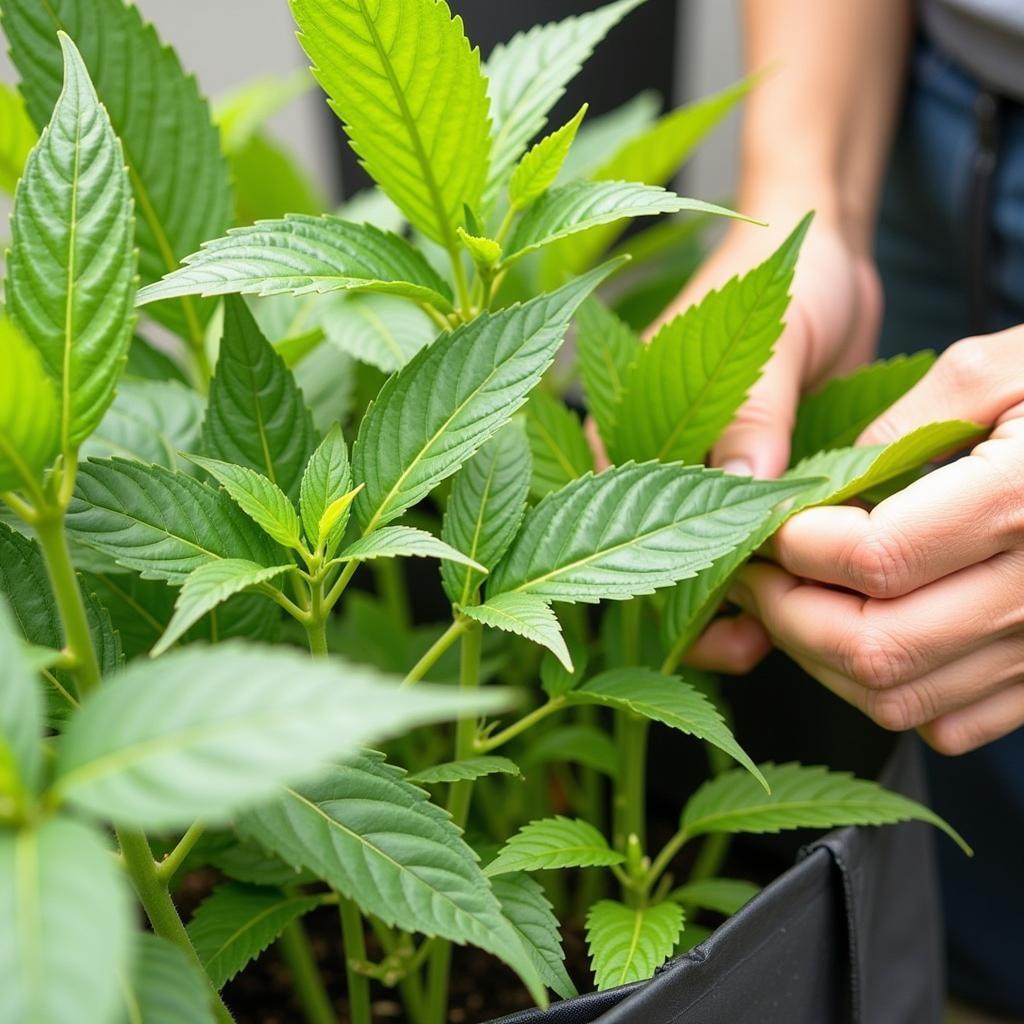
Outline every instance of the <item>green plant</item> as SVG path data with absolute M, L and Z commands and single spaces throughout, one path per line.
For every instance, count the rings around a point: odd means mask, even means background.
M 699 464 L 760 373 L 779 334 L 806 220 L 770 259 L 667 325 L 648 346 L 592 293 L 611 280 L 638 321 L 665 287 L 624 265 L 689 258 L 693 221 L 670 220 L 608 253 L 628 218 L 659 214 L 736 215 L 661 187 L 748 85 L 658 119 L 637 104 L 588 127 L 584 111 L 530 147 L 581 61 L 637 0 L 522 34 L 482 62 L 441 0 L 292 0 L 301 40 L 356 150 L 381 189 L 325 216 L 313 185 L 263 130 L 265 115 L 302 85 L 254 84 L 211 113 L 172 52 L 123 0 L 2 0 L 2 23 L 21 77 L 21 95 L 1 91 L 0 188 L 17 182 L 0 339 L 0 494 L 10 514 L 0 528 L 0 647 L 0 1016 L 32 1022 L 232 1019 L 219 990 L 275 940 L 309 1021 L 335 1020 L 302 920 L 326 905 L 340 914 L 350 1020 L 369 1022 L 371 984 L 397 988 L 415 1024 L 436 1024 L 446 1017 L 452 943 L 475 945 L 510 964 L 537 1001 L 573 994 L 555 914 L 584 913 L 598 987 L 644 978 L 700 932 L 684 926 L 686 911 L 733 912 L 754 889 L 717 876 L 728 834 L 925 819 L 958 836 L 925 808 L 872 784 L 818 768 L 753 764 L 715 706 L 713 681 L 677 674 L 687 650 L 719 606 L 733 574 L 796 509 L 880 490 L 975 433 L 972 424 L 940 423 L 882 449 L 849 449 L 858 427 L 921 376 L 925 358 L 879 365 L 807 399 L 796 432 L 801 462 L 778 482 L 730 477 Z M 714 776 L 687 800 L 676 835 L 659 851 L 648 848 L 644 816 L 646 742 L 651 721 L 704 741 Z M 616 466 L 597 474 L 555 356 L 575 317 L 584 396 Z M 413 614 L 406 558 L 438 558 L 451 618 L 438 627 Z M 185 925 L 172 896 L 185 873 L 208 864 L 225 876 Z M 693 840 L 704 843 L 688 881 L 675 885 L 676 854 Z M 527 690 L 528 707 L 509 723 L 510 690 L 493 679 Z M 169 354 L 144 339 L 154 324 L 174 333 Z M 132 926 L 132 887 L 154 934 Z

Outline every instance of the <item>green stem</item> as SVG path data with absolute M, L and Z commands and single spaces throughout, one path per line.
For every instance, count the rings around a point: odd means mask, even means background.
M 329 612 L 325 607 L 322 581 L 316 581 L 310 585 L 310 606 L 308 615 L 304 623 L 311 655 L 316 658 L 328 656 L 328 649 L 326 631 L 326 623 Z
M 488 753 L 502 746 L 544 719 L 567 706 L 566 698 L 558 697 L 550 700 L 503 730 L 489 737 L 476 739 L 473 746 L 473 753 Z
M 620 767 L 613 798 L 613 841 L 615 848 L 624 851 L 631 834 L 636 836 L 642 848 L 645 840 L 645 794 L 648 721 L 629 712 L 618 712 L 615 718 L 616 741 L 620 754 Z M 641 604 L 639 598 L 622 604 L 622 648 L 624 665 L 636 665 L 639 661 L 639 639 Z
M 382 599 L 391 617 L 404 630 L 411 625 L 411 614 L 407 591 L 401 573 L 401 564 L 398 559 L 378 559 L 373 562 L 375 578 L 379 595 Z
M 293 983 L 308 1024 L 337 1024 L 337 1018 L 319 972 L 306 932 L 299 920 L 293 920 L 283 930 L 278 941 L 278 947 L 291 973 Z
M 157 876 L 165 885 L 169 885 L 176 873 L 180 868 L 185 859 L 205 832 L 205 825 L 201 822 L 197 821 L 189 828 L 175 847 L 157 866 Z
M 647 874 L 644 884 L 644 892 L 649 892 L 654 883 L 659 879 L 676 855 L 690 838 L 685 830 L 681 829 L 672 836 L 659 853 L 652 864 Z
M 408 673 L 402 683 L 402 687 L 408 687 L 413 685 L 424 677 L 440 658 L 454 643 L 461 636 L 467 631 L 472 620 L 457 617 L 448 628 L 430 647 Z
M 343 897 L 339 900 L 339 906 L 345 952 L 350 1024 L 372 1024 L 369 978 L 355 969 L 355 965 L 366 961 L 367 957 L 361 913 L 355 903 Z
M 689 881 L 696 881 L 714 877 L 719 873 L 727 855 L 732 837 L 729 833 L 721 832 L 708 835 L 700 849 L 689 877 Z
M 352 577 L 355 573 L 360 563 L 357 561 L 349 561 L 345 566 L 338 578 L 325 597 L 323 603 L 326 612 L 329 612 L 334 606 L 347 586 Z
M 460 316 L 463 321 L 468 320 L 471 314 L 472 303 L 464 267 L 461 250 L 455 247 L 449 250 L 457 296 Z

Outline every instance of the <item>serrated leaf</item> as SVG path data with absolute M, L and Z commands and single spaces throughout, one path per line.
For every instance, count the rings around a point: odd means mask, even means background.
M 514 421 L 501 428 L 462 468 L 455 478 L 446 508 L 442 526 L 442 539 L 474 560 L 489 568 L 496 564 L 511 542 L 525 512 L 530 475 L 530 453 L 522 426 Z M 447 560 L 441 564 L 441 575 L 446 594 L 454 605 L 465 606 L 471 603 L 482 580 L 481 575 L 468 567 Z
M 588 107 L 585 103 L 570 121 L 535 144 L 523 157 L 513 172 L 509 185 L 509 201 L 512 208 L 524 209 L 542 195 L 557 179 Z
M 320 904 L 317 896 L 290 895 L 280 890 L 231 882 L 219 886 L 199 905 L 188 926 L 188 933 L 204 968 L 216 987 L 220 989 L 276 940 L 287 925 Z
M 516 224 L 505 247 L 504 266 L 508 266 L 529 253 L 592 227 L 629 218 L 690 211 L 742 219 L 746 219 L 733 211 L 698 200 L 682 197 L 661 187 L 626 181 L 574 181 L 550 190 L 533 204 Z
M 773 507 L 807 488 L 804 481 L 753 481 L 698 467 L 647 463 L 614 467 L 594 476 L 586 476 L 545 498 L 528 513 L 510 549 L 491 574 L 486 596 L 507 592 L 529 592 L 550 601 L 587 602 L 621 600 L 651 592 L 699 572 L 739 544 Z
M 472 234 L 460 227 L 456 230 L 458 238 L 470 255 L 473 261 L 478 267 L 489 269 L 500 263 L 502 255 L 502 245 L 494 239 L 482 235 Z
M 66 1024 L 69 1020 L 85 1024 L 108 1024 L 118 1003 L 120 974 L 127 965 L 133 914 L 127 879 L 117 869 L 106 844 L 93 829 L 68 819 L 50 818 L 37 827 L 0 831 L 0 1019 L 35 1024 Z
M 759 886 L 745 880 L 717 877 L 692 881 L 673 890 L 667 898 L 692 909 L 702 909 L 729 916 L 735 913 L 761 891 Z
M 22 174 L 28 157 L 38 138 L 36 131 L 26 112 L 20 93 L 7 83 L 0 83 L 0 190 L 13 196 L 18 181 Z
M 291 215 L 281 220 L 260 222 L 252 226 L 230 230 L 224 237 L 208 242 L 183 260 L 184 266 L 139 292 L 139 305 L 189 295 L 243 294 L 265 296 L 286 293 L 297 295 L 345 290 L 378 291 L 432 304 L 445 312 L 451 309 L 451 290 L 421 254 L 398 235 L 364 224 L 353 224 L 331 216 Z
M 260 886 L 285 886 L 307 883 L 314 880 L 312 875 L 307 871 L 296 869 L 254 841 L 234 838 L 225 845 L 218 844 L 211 849 L 203 851 L 206 860 L 233 880 Z
M 55 32 L 61 29 L 76 41 L 123 148 L 135 196 L 136 215 L 135 241 L 139 251 L 139 270 L 144 284 L 158 280 L 204 240 L 220 236 L 230 221 L 232 203 L 227 168 L 205 99 L 200 96 L 195 79 L 184 72 L 174 51 L 163 43 L 135 6 L 119 0 L 49 0 L 44 6 L 33 0 L 4 0 L 3 23 L 30 117 L 38 127 L 45 123 L 60 90 L 61 49 Z M 213 305 L 187 299 L 168 307 L 153 307 L 152 314 L 198 346 Z M 159 111 L 159 131 L 154 131 L 153 111 Z
M 530 822 L 509 839 L 495 858 L 485 869 L 485 874 L 490 877 L 512 872 L 574 867 L 609 866 L 622 863 L 624 858 L 621 853 L 611 848 L 603 835 L 593 825 L 583 820 L 557 816 Z
M 339 553 L 337 561 L 357 560 L 361 561 L 379 558 L 402 557 L 428 557 L 451 561 L 466 566 L 479 573 L 486 573 L 486 568 L 456 549 L 425 531 L 410 527 L 397 526 L 381 528 L 359 539 Z
M 318 441 L 303 395 L 290 372 L 259 329 L 243 300 L 231 298 L 225 302 L 224 331 L 203 427 L 204 453 L 223 461 L 247 467 L 265 475 L 292 499 L 297 496 L 302 473 Z
M 347 510 L 340 515 L 329 529 L 326 536 L 322 536 L 321 522 L 329 509 L 350 492 L 352 481 L 348 450 L 340 426 L 335 423 L 328 432 L 323 441 L 310 458 L 301 478 L 299 505 L 305 536 L 314 550 L 323 541 L 327 558 L 332 557 L 342 539 L 348 519 Z
M 564 965 L 565 956 L 558 921 L 541 885 L 524 872 L 500 876 L 492 880 L 492 887 L 504 914 L 517 932 L 527 954 L 534 964 L 544 984 L 564 1000 L 578 995 Z
M 113 398 L 132 335 L 135 262 L 131 192 L 121 148 L 76 47 L 66 35 L 60 36 L 65 66 L 64 85 L 50 122 L 29 158 L 15 198 L 6 297 L 10 315 L 40 353 L 44 367 L 56 385 L 61 450 L 71 453 L 96 428 Z
M 508 758 L 495 755 L 472 757 L 441 764 L 411 774 L 406 778 L 409 782 L 421 785 L 471 781 L 494 774 L 505 774 L 517 777 L 521 775 L 519 767 Z
M 239 558 L 270 566 L 280 564 L 281 550 L 246 517 L 240 517 L 231 498 L 196 479 L 158 467 L 115 458 L 107 460 L 90 460 L 79 467 L 76 490 L 66 518 L 69 532 L 74 539 L 114 559 L 122 567 L 141 573 L 145 578 L 180 583 L 197 567 L 217 558 Z
M 524 953 L 478 865 L 478 860 L 447 813 L 429 801 L 424 791 L 404 779 L 401 771 L 385 763 L 379 755 L 367 755 L 333 767 L 315 784 L 289 789 L 282 800 L 252 809 L 237 822 L 241 831 L 294 865 L 311 869 L 336 890 L 388 924 L 461 943 L 470 942 L 501 957 L 527 979 L 535 978 L 535 968 L 523 962 Z
M 615 425 L 608 438 L 609 454 L 616 463 L 632 458 L 700 463 L 745 400 L 781 334 L 797 257 L 811 219 L 805 219 L 770 258 L 741 278 L 735 278 L 665 325 L 639 353 L 626 375 L 620 404 L 615 413 Z
M 824 767 L 766 763 L 760 767 L 772 790 L 767 795 L 746 772 L 729 771 L 706 783 L 691 797 L 683 811 L 680 827 L 691 837 L 720 832 L 772 833 L 791 828 L 825 828 L 850 825 L 880 825 L 913 820 L 928 822 L 944 831 L 967 853 L 971 852 L 963 838 L 943 819 L 916 801 L 885 789 L 876 783 L 856 778 L 845 772 L 833 772 Z
M 278 792 L 281 783 L 313 775 L 332 759 L 420 724 L 503 704 L 504 697 L 464 696 L 443 688 L 420 687 L 405 691 L 373 670 L 330 659 L 311 661 L 298 651 L 228 642 L 209 649 L 189 648 L 152 661 L 137 661 L 89 697 L 66 729 L 58 757 L 56 791 L 73 806 L 121 823 L 143 827 L 171 828 L 190 824 L 197 816 L 213 822 Z
M 596 299 L 592 299 L 582 305 L 577 316 L 577 348 L 580 372 L 587 407 L 593 416 L 606 443 L 613 434 L 630 368 L 641 353 L 641 339 L 627 324 Z
M 135 946 L 131 976 L 124 998 L 129 1005 L 123 1020 L 124 1024 L 215 1024 L 205 981 L 201 972 L 183 951 L 168 940 L 147 932 L 134 935 Z
M 529 746 L 522 758 L 524 766 L 554 762 L 573 762 L 615 778 L 618 774 L 619 752 L 608 734 L 594 727 L 585 725 L 569 725 L 559 727 L 531 738 Z
M 313 70 L 366 169 L 419 231 L 454 252 L 457 247 L 453 230 L 461 221 L 464 204 L 478 207 L 487 173 L 490 129 L 486 83 L 481 71 L 479 51 L 469 47 L 460 17 L 452 18 L 447 3 L 429 0 L 413 5 L 370 4 L 363 0 L 339 0 L 328 7 L 315 0 L 292 0 L 292 11 L 300 31 L 299 40 L 313 64 Z
M 910 356 L 902 355 L 868 365 L 847 376 L 831 380 L 819 390 L 805 397 L 798 408 L 791 444 L 791 464 L 795 465 L 804 459 L 819 452 L 854 445 L 860 433 L 900 397 L 921 380 L 936 360 L 932 352 L 920 352 Z
M 509 594 L 497 594 L 481 605 L 466 607 L 461 611 L 465 616 L 491 627 L 519 635 L 551 651 L 569 672 L 573 667 L 571 656 L 562 635 L 559 620 L 546 601 L 531 594 Z
M 571 629 L 566 632 L 566 643 L 570 653 L 573 667 L 569 670 L 550 652 L 543 657 L 540 666 L 540 675 L 542 687 L 549 697 L 562 696 L 579 684 L 584 675 L 588 664 L 589 656 L 586 644 L 575 630 Z
M 587 942 L 597 989 L 603 991 L 633 982 L 647 980 L 671 956 L 684 926 L 683 910 L 678 904 L 667 901 L 644 907 L 631 907 L 613 900 L 601 900 L 590 908 L 587 917 Z
M 532 139 L 544 128 L 549 113 L 564 93 L 567 84 L 573 79 L 596 46 L 613 27 L 644 0 L 619 0 L 601 8 L 554 23 L 536 26 L 495 47 L 486 64 L 492 121 L 491 165 L 486 191 L 487 202 L 493 199 Z
M 662 107 L 662 98 L 653 90 L 645 90 L 607 113 L 589 118 L 580 128 L 576 141 L 568 155 L 559 180 L 563 182 L 578 178 L 591 177 L 608 161 L 608 154 L 618 152 L 625 143 L 637 137 L 654 123 Z
M 603 705 L 642 716 L 703 740 L 723 751 L 747 769 L 761 784 L 766 785 L 756 766 L 735 739 L 718 710 L 705 695 L 678 677 L 639 667 L 609 669 L 569 692 L 566 697 L 571 703 Z
M 41 777 L 42 761 L 43 706 L 41 689 L 28 656 L 16 631 L 13 617 L 5 600 L 0 596 L 0 662 L 3 666 L 3 685 L 0 689 L 0 808 L 21 788 L 31 793 L 36 790 Z M 7 777 L 9 770 L 14 778 Z
M 157 656 L 172 646 L 194 625 L 210 611 L 236 594 L 262 583 L 267 583 L 294 567 L 291 563 L 267 568 L 242 559 L 219 559 L 200 566 L 187 577 L 178 595 L 173 616 L 160 639 L 152 649 L 152 656 Z
M 594 457 L 579 419 L 574 412 L 557 399 L 540 390 L 531 393 L 526 410 L 526 431 L 532 459 L 532 472 L 529 490 L 534 497 L 542 497 L 594 470 Z
M 401 369 L 417 353 L 437 336 L 437 327 L 425 314 L 407 301 L 390 296 L 357 294 L 335 303 L 319 319 L 328 342 L 348 355 L 389 374 Z
M 41 483 L 43 471 L 57 454 L 60 444 L 60 413 L 56 392 L 37 351 L 14 326 L 0 314 L 0 355 L 4 368 L 0 383 L 0 491 L 16 490 Z
M 580 302 L 613 268 L 606 265 L 554 292 L 495 313 L 484 313 L 423 349 L 385 384 L 362 421 L 353 452 L 354 478 L 367 485 L 356 501 L 356 513 L 365 533 L 396 518 L 452 473 L 514 414 L 550 363 Z

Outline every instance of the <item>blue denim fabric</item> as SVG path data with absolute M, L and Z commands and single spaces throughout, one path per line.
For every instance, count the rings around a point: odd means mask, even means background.
M 966 250 L 973 158 L 976 151 L 975 103 L 978 85 L 934 48 L 924 44 L 915 55 L 912 81 L 890 170 L 877 242 L 877 255 L 886 291 L 886 311 L 881 346 L 883 356 L 925 348 L 940 350 L 969 332 Z M 1024 728 L 998 742 L 960 758 L 949 759 L 928 753 L 934 807 L 961 830 L 976 849 L 974 860 L 965 859 L 949 842 L 939 840 L 951 991 L 980 1007 L 1024 1018 L 1024 732 Z M 1008 105 L 1002 110 L 998 167 L 992 184 L 990 331 L 1024 323 L 1024 107 Z

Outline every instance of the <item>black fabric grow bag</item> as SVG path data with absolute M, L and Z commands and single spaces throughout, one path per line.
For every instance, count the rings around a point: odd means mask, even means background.
M 699 946 L 665 965 L 651 981 L 557 1003 L 547 1011 L 532 1010 L 510 1016 L 494 1024 L 773 1024 L 934 1024 L 942 1020 L 944 990 L 941 922 L 932 834 L 926 825 L 908 824 L 884 828 L 849 828 L 835 831 L 805 847 L 798 862 Z M 913 798 L 926 799 L 921 752 L 913 736 L 905 736 L 895 749 L 879 781 Z

